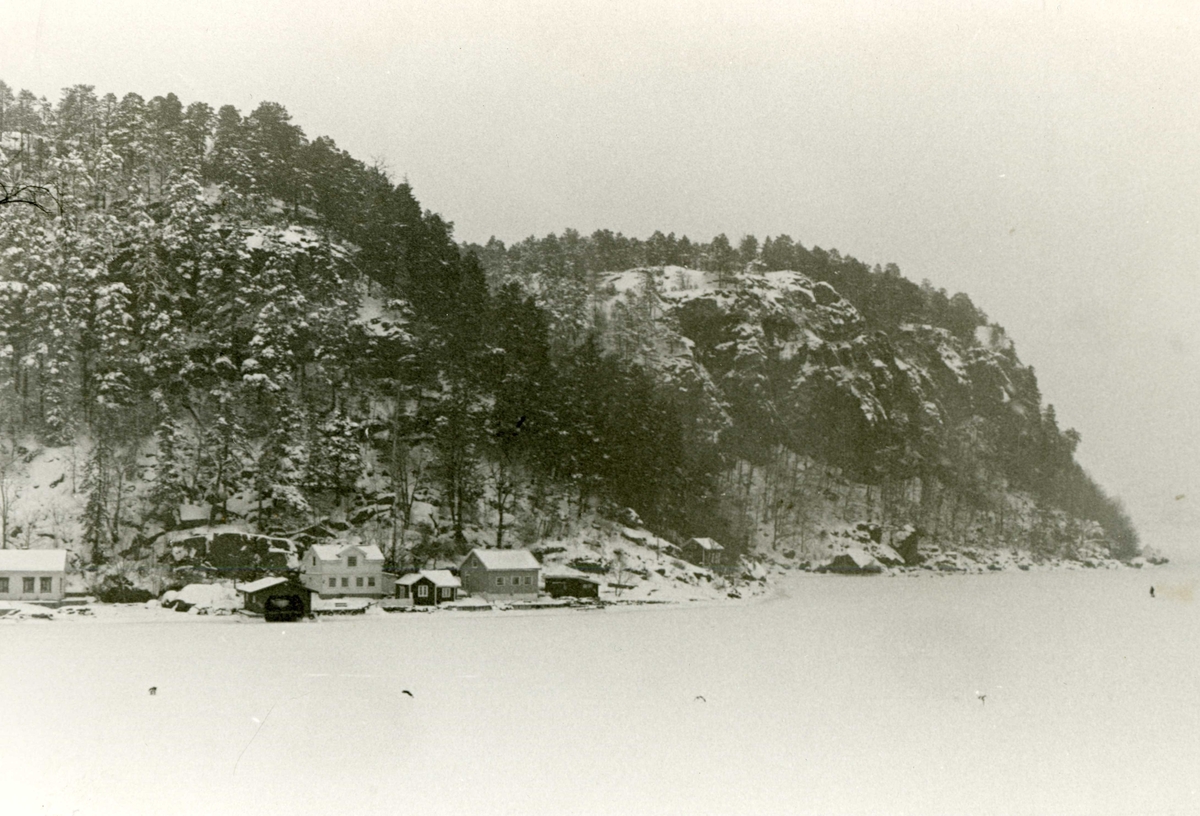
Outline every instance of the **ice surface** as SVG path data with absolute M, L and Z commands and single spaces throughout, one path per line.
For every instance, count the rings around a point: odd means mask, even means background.
M 467 814 L 1191 813 L 1200 810 L 1200 618 L 1195 595 L 1200 569 L 1173 566 L 1146 569 L 1013 572 L 983 576 L 793 577 L 780 597 L 757 602 L 685 606 L 324 618 L 294 625 L 241 618 L 152 617 L 0 622 L 5 739 L 0 742 L 0 787 L 10 814 L 382 814 L 435 809 Z

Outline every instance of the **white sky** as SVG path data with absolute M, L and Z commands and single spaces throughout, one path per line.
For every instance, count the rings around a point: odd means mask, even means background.
M 1200 403 L 1197 251 L 1200 247 L 1200 10 L 1185 2 L 770 2 L 551 2 L 547 0 L 416 2 L 12 2 L 0 0 L 0 80 L 54 99 L 68 85 L 86 82 L 101 92 L 177 93 L 184 102 L 232 103 L 246 113 L 264 99 L 281 102 L 311 137 L 326 133 L 359 158 L 384 160 L 396 178 L 407 177 L 421 202 L 455 222 L 459 239 L 510 241 L 563 229 L 609 228 L 644 237 L 656 229 L 700 238 L 788 233 L 808 246 L 835 247 L 868 263 L 895 261 L 909 278 L 964 292 L 1011 333 L 1063 424 L 1082 432 L 1081 461 L 1105 487 L 1125 500 L 1149 544 L 1200 534 Z

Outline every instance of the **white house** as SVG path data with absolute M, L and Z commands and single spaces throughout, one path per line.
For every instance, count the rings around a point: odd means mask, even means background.
M 389 597 L 395 593 L 395 576 L 383 571 L 384 557 L 378 546 L 351 542 L 341 542 L 332 544 L 317 544 L 312 546 L 302 559 L 302 583 L 325 598 L 336 597 Z
M 66 571 L 68 551 L 59 549 L 23 550 L 1 549 L 0 554 L 0 600 L 11 600 L 31 602 L 54 603 L 61 602 L 65 594 Z

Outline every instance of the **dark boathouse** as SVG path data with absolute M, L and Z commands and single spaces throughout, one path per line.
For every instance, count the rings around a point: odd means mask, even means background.
M 569 597 L 580 598 L 598 598 L 600 582 L 596 579 L 581 573 L 575 574 L 557 573 L 559 574 L 545 574 L 544 579 L 545 591 L 553 598 Z
M 268 577 L 246 584 L 237 586 L 238 591 L 243 594 L 244 599 L 243 606 L 244 610 L 253 614 L 263 615 L 268 621 L 279 620 L 297 620 L 312 614 L 312 590 L 295 581 L 280 577 Z

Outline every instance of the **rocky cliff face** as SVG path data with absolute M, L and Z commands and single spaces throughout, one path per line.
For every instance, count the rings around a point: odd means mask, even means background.
M 875 329 L 833 285 L 793 271 L 751 272 L 722 276 L 675 266 L 628 271 L 606 277 L 597 318 L 610 351 L 654 371 L 695 422 L 700 434 L 717 441 L 729 456 L 720 496 L 738 546 L 822 554 L 835 546 L 840 534 L 862 522 L 881 523 L 887 537 L 916 534 L 931 545 L 1017 547 L 1048 555 L 1107 552 L 1109 546 L 1103 526 L 1070 510 L 1070 495 L 1047 488 L 1047 481 L 1071 475 L 1074 432 L 1059 432 L 1051 409 L 1042 409 L 1034 373 L 1020 362 L 1001 328 L 987 325 L 966 338 L 932 325 L 904 323 L 890 331 Z

